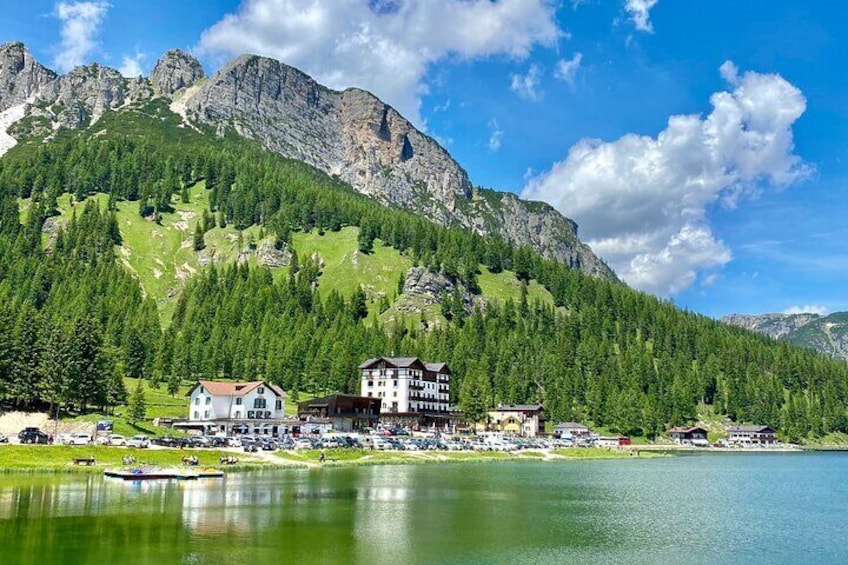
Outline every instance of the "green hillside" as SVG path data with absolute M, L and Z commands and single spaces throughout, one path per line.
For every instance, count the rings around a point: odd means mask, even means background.
M 311 394 L 357 390 L 357 366 L 364 358 L 395 353 L 448 362 L 452 370 L 451 402 L 473 420 L 484 420 L 487 408 L 503 403 L 542 402 L 550 419 L 588 421 L 611 432 L 650 436 L 697 418 L 699 405 L 735 420 L 771 424 L 790 441 L 848 431 L 848 366 L 833 359 L 695 315 L 613 281 L 596 279 L 505 241 L 435 224 L 426 218 L 380 204 L 305 164 L 272 155 L 249 141 L 211 137 L 176 126 L 164 107 L 153 105 L 105 114 L 94 129 L 75 134 L 64 132 L 45 145 L 21 144 L 0 159 L 0 402 L 20 407 L 61 407 L 82 413 L 126 404 L 125 377 L 176 385 L 199 378 L 267 379 L 289 390 Z M 400 280 L 417 265 L 418 295 L 396 297 Z M 281 266 L 294 254 L 290 267 L 260 268 L 259 249 Z
M 115 214 L 123 242 L 116 250 L 119 260 L 139 281 L 146 294 L 154 299 L 160 311 L 163 326 L 170 321 L 176 301 L 187 280 L 205 268 L 204 258 L 222 266 L 242 261 L 253 267 L 258 266 L 255 250 L 259 244 L 274 241 L 260 226 L 254 225 L 239 231 L 231 224 L 221 227 L 214 227 L 204 234 L 205 248 L 199 252 L 193 250 L 193 233 L 205 210 L 209 209 L 209 191 L 202 179 L 188 188 L 189 201 L 185 203 L 176 195 L 171 200 L 173 211 L 163 212 L 159 223 L 139 215 L 137 204 L 121 200 L 116 204 Z M 397 297 L 398 282 L 414 264 L 411 258 L 376 239 L 372 252 L 365 254 L 358 250 L 359 227 L 349 226 L 336 231 L 295 232 L 292 237 L 292 247 L 300 257 L 316 258 L 321 264 L 318 289 L 321 293 L 336 291 L 349 298 L 359 287 L 366 292 L 370 313 L 383 314 L 382 319 L 395 319 L 399 314 L 392 310 L 380 312 L 379 302 L 385 297 L 390 307 Z M 478 279 L 482 300 L 518 301 L 521 294 L 521 283 L 512 271 L 493 273 L 481 265 Z M 57 198 L 58 219 L 63 225 L 80 212 L 88 200 L 96 201 L 101 210 L 106 210 L 109 200 L 108 194 L 100 193 L 79 201 L 66 193 Z M 554 302 L 550 292 L 532 279 L 527 286 L 527 299 L 550 305 Z M 422 306 L 424 319 L 444 321 L 438 308 Z M 282 280 L 287 276 L 288 267 L 272 268 L 275 280 Z M 21 215 L 25 217 L 31 204 L 30 199 L 21 199 Z M 44 234 L 43 245 L 48 246 L 49 236 Z

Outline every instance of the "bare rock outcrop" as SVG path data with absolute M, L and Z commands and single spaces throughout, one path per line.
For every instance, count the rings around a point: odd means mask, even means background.
M 23 44 L 19 42 L 11 42 L 0 45 L 0 112 L 12 107 L 26 102 L 43 87 L 55 79 L 57 75 L 37 62 Z
M 340 92 L 326 88 L 301 71 L 275 60 L 253 55 L 244 55 L 224 66 L 184 101 L 187 119 L 214 127 L 220 133 L 230 130 L 257 141 L 278 154 L 303 161 L 345 181 L 359 191 L 385 204 L 416 212 L 440 224 L 465 227 L 483 235 L 497 235 L 514 244 L 531 246 L 545 256 L 600 277 L 615 279 L 613 271 L 578 239 L 576 224 L 545 204 L 523 201 L 514 195 L 473 188 L 464 169 L 433 139 L 419 131 L 395 110 L 368 92 L 353 88 Z
M 289 266 L 291 261 L 291 251 L 287 248 L 278 251 L 271 242 L 262 242 L 257 246 L 256 255 L 257 262 L 260 266 L 274 268 Z
M 178 50 L 168 51 L 157 63 L 149 78 L 126 79 L 116 70 L 96 64 L 78 67 L 61 77 L 37 63 L 21 43 L 0 45 L 0 112 L 13 107 L 6 121 L 14 122 L 1 147 L 10 148 L 21 137 L 48 138 L 58 127 L 83 128 L 95 123 L 104 113 L 160 96 L 169 99 L 188 123 L 206 125 L 219 134 L 231 131 L 257 141 L 275 153 L 307 163 L 350 184 L 356 190 L 384 204 L 417 213 L 441 225 L 463 227 L 482 235 L 499 236 L 512 244 L 530 246 L 544 256 L 602 278 L 617 279 L 611 269 L 577 238 L 577 225 L 546 204 L 523 201 L 516 196 L 473 187 L 465 171 L 437 141 L 418 130 L 396 110 L 365 90 L 351 88 L 340 92 L 326 88 L 301 71 L 272 59 L 247 54 L 234 59 L 205 81 L 201 64 L 191 55 Z
M 169 96 L 179 90 L 193 86 L 197 81 L 204 78 L 204 71 L 199 61 L 193 56 L 181 50 L 169 50 L 158 60 L 149 78 L 155 93 Z
M 470 314 L 476 305 L 484 306 L 483 302 L 466 290 L 463 285 L 458 285 L 445 275 L 423 267 L 413 267 L 407 273 L 403 286 L 401 295 L 397 299 L 394 306 L 397 311 L 405 313 L 420 313 L 427 308 L 440 305 L 444 296 L 459 291 L 466 312 Z

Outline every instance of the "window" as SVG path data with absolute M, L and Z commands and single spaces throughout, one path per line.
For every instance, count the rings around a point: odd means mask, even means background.
M 372 397 L 373 392 L 372 394 L 372 392 L 368 392 L 368 397 Z
M 262 398 L 255 398 L 254 401 L 254 408 L 257 409 L 263 409 L 267 407 L 266 399 Z
M 235 419 L 240 419 L 241 417 L 241 411 L 236 411 L 235 414 Z
M 199 413 L 200 412 L 196 411 L 194 413 L 194 419 L 199 419 Z
M 205 404 L 207 405 L 211 404 L 211 397 L 206 397 L 205 400 Z
M 209 418 L 210 414 L 210 411 L 206 410 L 204 413 L 204 418 Z
M 259 393 L 257 394 L 264 394 L 265 390 L 264 387 L 259 387 L 257 392 Z
M 372 387 L 373 385 L 373 380 L 369 380 L 368 382 L 367 380 L 367 386 Z
M 282 400 L 277 399 L 275 403 L 275 409 L 277 410 L 281 410 L 282 408 Z
M 200 403 L 200 397 L 196 397 L 195 400 L 195 405 L 199 405 Z
M 241 397 L 237 397 L 235 403 L 235 404 L 240 406 L 241 405 L 243 404 L 243 398 Z
M 398 380 L 394 380 L 393 382 L 393 386 L 396 387 L 398 386 Z

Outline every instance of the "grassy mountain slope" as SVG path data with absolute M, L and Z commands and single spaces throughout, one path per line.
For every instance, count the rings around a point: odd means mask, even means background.
M 777 425 L 792 439 L 848 431 L 848 368 L 829 359 L 689 313 L 616 283 L 594 278 L 499 239 L 441 227 L 413 214 L 387 208 L 304 164 L 272 156 L 247 141 L 203 136 L 159 117 L 150 105 L 130 110 L 123 128 L 119 113 L 103 116 L 96 128 L 39 150 L 14 148 L 0 163 L 0 262 L 12 276 L 0 280 L 0 291 L 10 298 L 0 302 L 0 335 L 15 353 L 8 365 L 25 369 L 31 342 L 49 344 L 31 373 L 46 380 L 54 373 L 45 366 L 64 367 L 62 356 L 84 347 L 102 350 L 102 364 L 130 376 L 184 380 L 194 377 L 248 379 L 261 375 L 298 392 L 355 391 L 359 378 L 352 369 L 365 357 L 394 352 L 447 361 L 455 372 L 451 401 L 478 416 L 497 403 L 543 402 L 552 419 L 592 421 L 610 431 L 649 435 L 694 418 L 699 403 L 733 419 Z M 525 292 L 515 273 L 528 280 L 527 295 L 546 305 L 507 306 L 465 316 L 470 298 L 457 292 L 424 308 L 424 316 L 440 322 L 423 331 L 378 327 L 368 321 L 392 299 L 406 270 L 417 264 L 431 269 L 415 271 L 417 287 L 437 296 L 455 280 L 491 301 L 517 299 Z M 271 277 L 257 269 L 229 269 L 221 276 L 204 270 L 206 261 L 258 263 L 252 247 L 271 244 L 271 235 L 291 244 L 303 262 L 291 285 L 286 267 L 276 268 Z M 69 224 L 68 237 L 56 242 L 54 253 L 44 255 L 37 249 L 44 221 L 56 209 Z M 204 251 L 193 250 L 194 228 L 209 205 L 227 224 L 207 230 Z M 105 190 L 112 192 L 114 216 L 72 203 L 69 193 L 106 204 Z M 9 398 L 31 402 L 50 400 L 27 397 L 29 373 L 18 372 Z M 167 330 L 161 331 L 152 300 L 141 300 L 136 282 L 114 263 L 115 256 L 140 283 L 147 296 L 155 299 Z M 381 314 L 386 322 L 402 312 L 413 325 L 421 313 L 398 309 L 397 301 Z M 87 328 L 103 328 L 103 343 L 76 342 Z M 359 286 L 369 291 L 371 316 L 351 296 Z M 136 293 L 136 318 L 128 324 L 125 296 Z M 19 225 L 18 201 L 35 194 Z M 159 224 L 138 214 L 160 212 Z M 78 386 L 72 402 L 87 401 Z M 348 296 L 346 301 L 328 295 L 333 289 Z
M 230 224 L 223 228 L 214 227 L 203 236 L 207 248 L 200 252 L 193 250 L 193 232 L 203 213 L 209 206 L 209 193 L 203 180 L 189 188 L 189 203 L 184 203 L 176 195 L 172 200 L 174 211 L 162 213 L 160 225 L 140 216 L 136 203 L 123 201 L 117 203 L 116 217 L 124 243 L 115 251 L 122 264 L 137 277 L 145 293 L 156 300 L 164 325 L 170 320 L 179 292 L 189 278 L 204 268 L 204 258 L 214 258 L 215 264 L 224 265 L 244 260 L 252 267 L 258 267 L 255 249 L 258 244 L 272 241 L 256 224 L 240 231 Z M 334 290 L 348 297 L 361 287 L 369 299 L 369 310 L 381 315 L 382 320 L 394 320 L 401 314 L 391 308 L 385 312 L 378 312 L 380 297 L 385 297 L 391 306 L 397 296 L 398 281 L 414 265 L 410 258 L 376 239 L 372 253 L 364 254 L 358 251 L 359 227 L 347 226 L 336 232 L 328 231 L 294 232 L 291 244 L 300 257 L 315 257 L 322 265 L 318 292 L 326 293 Z M 483 300 L 519 300 L 521 283 L 511 271 L 493 273 L 481 265 L 478 280 Z M 57 199 L 60 223 L 64 224 L 85 205 L 85 201 L 76 201 L 67 193 Z M 533 279 L 528 286 L 528 300 L 553 305 L 553 299 L 549 291 Z M 444 322 L 437 308 L 422 305 L 423 318 Z M 102 193 L 88 198 L 96 199 L 102 210 L 108 205 L 108 195 Z M 272 268 L 276 281 L 287 277 L 288 267 Z M 22 216 L 28 212 L 29 200 L 21 200 Z M 47 246 L 50 236 L 45 235 L 44 240 Z

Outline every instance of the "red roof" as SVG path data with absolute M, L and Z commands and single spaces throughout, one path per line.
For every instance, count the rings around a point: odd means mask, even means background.
M 261 381 L 239 382 L 211 381 L 203 380 L 199 380 L 198 385 L 202 386 L 214 396 L 228 396 L 243 395 L 262 385 L 266 386 L 274 392 L 277 396 L 282 397 L 286 396 L 285 392 L 278 386 Z M 193 391 L 197 384 L 189 393 Z

